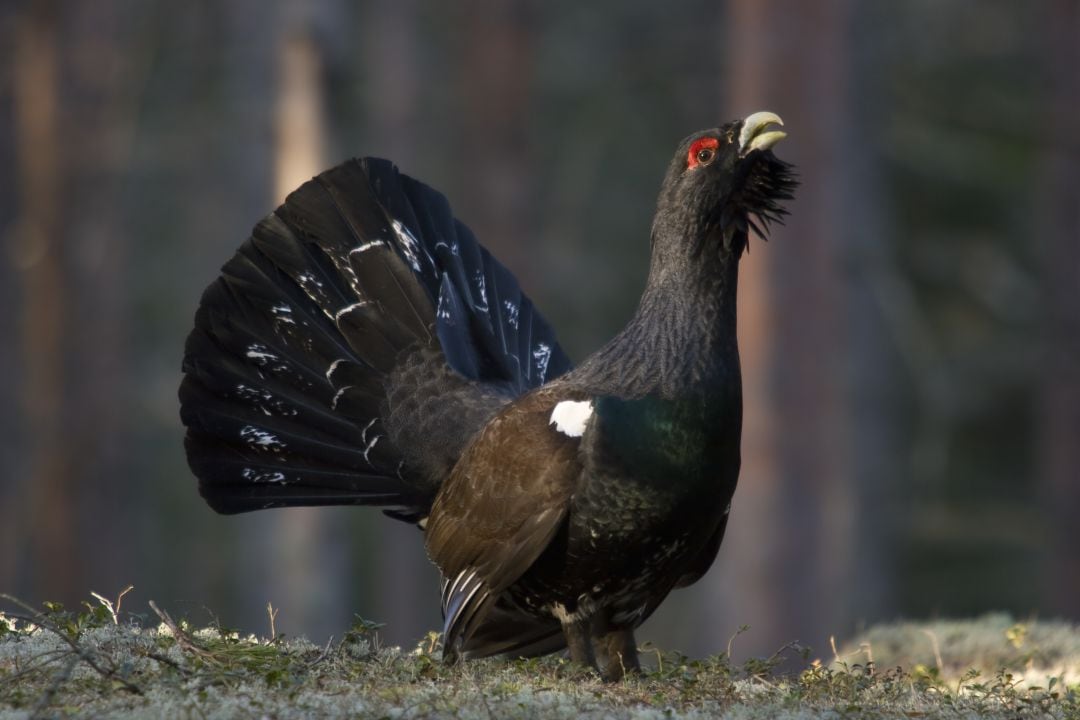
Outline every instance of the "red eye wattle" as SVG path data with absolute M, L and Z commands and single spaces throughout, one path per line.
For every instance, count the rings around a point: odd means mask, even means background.
M 710 137 L 704 137 L 693 142 L 690 148 L 687 159 L 687 165 L 689 169 L 699 165 L 706 165 L 712 162 L 716 157 L 719 143 L 718 139 Z

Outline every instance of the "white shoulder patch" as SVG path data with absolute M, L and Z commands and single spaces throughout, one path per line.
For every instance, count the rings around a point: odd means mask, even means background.
M 588 420 L 592 416 L 593 406 L 592 401 L 571 401 L 567 400 L 558 403 L 553 410 L 549 423 L 554 425 L 558 431 L 570 437 L 582 437 Z

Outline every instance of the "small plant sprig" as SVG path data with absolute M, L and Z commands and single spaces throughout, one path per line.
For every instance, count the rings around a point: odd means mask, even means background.
M 54 602 L 43 602 L 44 611 L 40 611 L 10 595 L 0 594 L 1 599 L 19 608 L 23 612 L 6 612 L 5 617 L 24 623 L 23 633 L 47 632 L 53 634 L 67 645 L 69 649 L 51 660 L 64 660 L 64 666 L 44 693 L 39 703 L 42 708 L 46 706 L 61 684 L 65 682 L 79 663 L 84 663 L 100 676 L 126 691 L 136 695 L 143 695 L 143 690 L 128 679 L 127 668 L 103 654 L 90 649 L 79 641 L 87 630 L 118 624 L 119 601 L 133 588 L 129 587 L 119 594 L 115 605 L 99 596 L 99 604 L 84 602 L 85 611 L 77 613 L 65 610 L 62 604 Z

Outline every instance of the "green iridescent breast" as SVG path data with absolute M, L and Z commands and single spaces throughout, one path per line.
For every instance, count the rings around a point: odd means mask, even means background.
M 622 468 L 630 477 L 647 484 L 657 483 L 666 486 L 677 480 L 680 485 L 717 482 L 730 472 L 733 459 L 737 470 L 741 424 L 741 405 L 737 397 L 695 396 L 675 400 L 649 396 L 644 398 L 628 400 L 614 397 L 600 397 L 595 402 L 595 418 L 590 450 L 598 467 Z

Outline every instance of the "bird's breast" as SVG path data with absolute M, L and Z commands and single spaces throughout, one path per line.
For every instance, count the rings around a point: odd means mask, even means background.
M 713 394 L 674 399 L 648 397 L 629 400 L 611 397 L 599 397 L 595 403 L 595 420 L 584 447 L 584 488 L 617 500 L 621 495 L 624 502 L 645 507 L 655 506 L 658 511 L 671 511 L 686 501 L 705 500 L 714 495 L 722 497 L 733 492 L 740 462 L 741 398 L 736 394 Z

